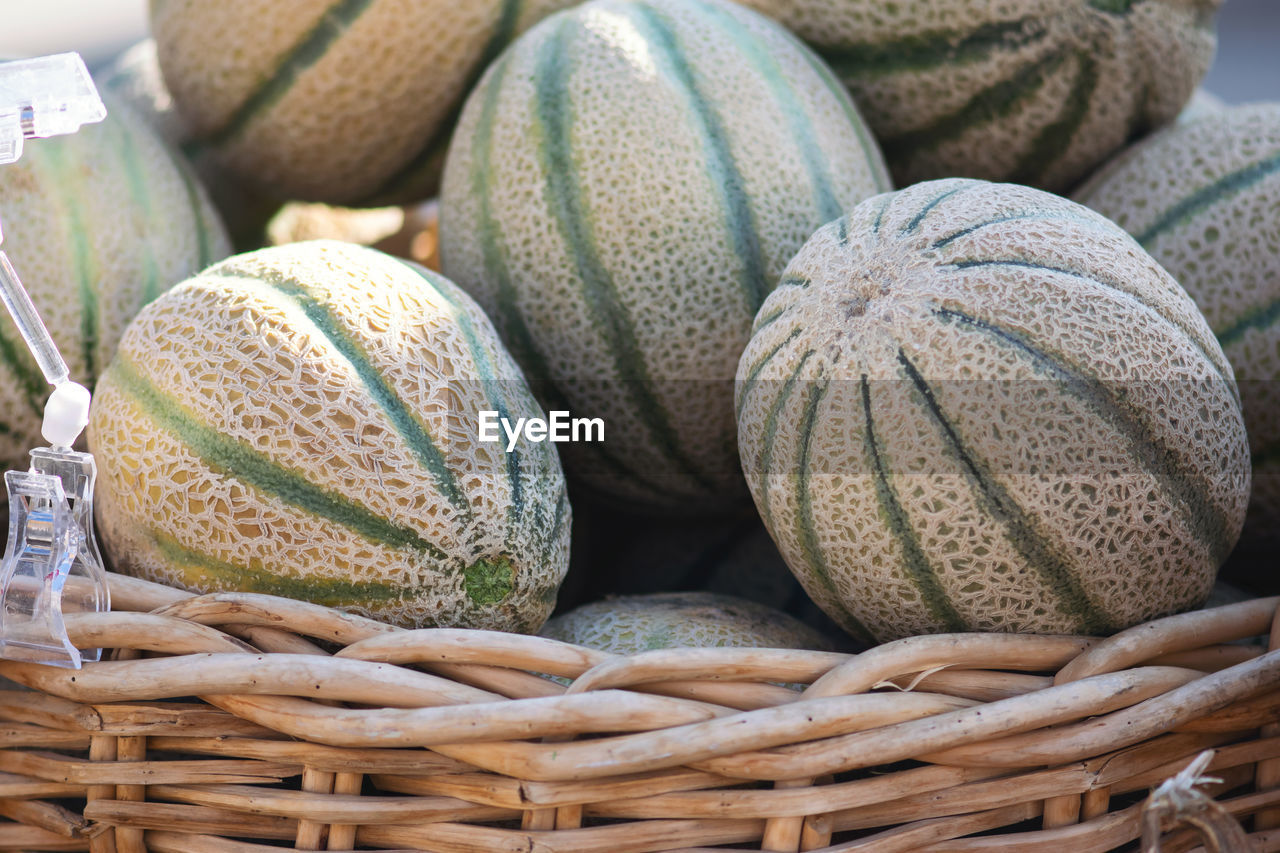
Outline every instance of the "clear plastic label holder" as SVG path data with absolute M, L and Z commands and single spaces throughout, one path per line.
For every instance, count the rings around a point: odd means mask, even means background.
M 42 434 L 51 446 L 30 450 L 31 466 L 27 472 L 7 471 L 4 478 L 9 497 L 9 535 L 0 568 L 0 657 L 72 668 L 100 659 L 101 649 L 81 651 L 68 640 L 63 613 L 108 611 L 109 595 L 105 570 L 93 535 L 92 500 L 96 469 L 92 455 L 71 449 L 88 421 L 90 391 L 75 382 L 5 252 L 0 249 L 0 297 L 53 391 L 45 407 Z M 87 69 L 78 54 L 68 53 L 0 64 L 0 164 L 12 163 L 21 156 L 25 139 L 77 132 L 82 124 L 101 121 L 107 114 Z

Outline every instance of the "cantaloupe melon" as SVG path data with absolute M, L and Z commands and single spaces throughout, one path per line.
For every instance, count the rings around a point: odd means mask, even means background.
M 793 253 L 817 227 L 888 184 L 881 158 L 846 93 L 817 58 L 780 26 L 744 8 L 719 0 L 597 0 L 555 15 L 526 33 L 492 66 L 468 100 L 447 158 L 441 201 L 441 269 L 483 304 L 547 405 L 605 421 L 604 443 L 565 445 L 566 468 L 589 487 L 618 501 L 663 509 L 698 510 L 746 500 L 734 450 L 731 378 L 754 313 Z
M 1210 65 L 1215 47 L 1213 14 L 1222 0 L 1022 0 L 1000 3 L 971 0 L 741 0 L 787 25 L 813 45 L 847 85 L 882 145 L 897 185 L 957 176 L 1030 184 L 1055 191 L 1068 189 L 1129 140 L 1174 119 Z
M 549 12 L 570 4 L 569 0 L 251 0 L 151 0 L 151 23 L 165 82 L 201 146 L 234 173 L 282 198 L 353 203 L 375 196 L 395 196 L 397 200 L 417 200 L 433 194 L 458 105 L 485 66 L 513 36 Z
M 76 381 L 90 387 L 108 362 L 127 323 L 147 301 L 230 251 L 222 224 L 202 188 L 179 157 L 135 113 L 105 90 L 101 93 L 109 114 L 103 122 L 85 126 L 76 134 L 30 142 L 18 162 L 0 167 L 0 219 L 6 251 Z M 39 434 L 44 405 L 50 389 L 7 314 L 0 312 L 0 464 L 7 468 L 27 468 L 27 450 L 46 443 Z
M 829 649 L 829 642 L 822 636 L 790 616 L 767 606 L 728 595 L 703 592 L 684 592 L 616 597 L 584 605 L 552 619 L 541 632 L 543 636 L 611 653 L 624 655 L 659 649 L 731 647 L 756 648 Z
M 738 371 L 739 439 L 744 470 L 763 519 L 794 572 L 823 609 L 852 633 L 884 640 L 919 633 L 974 630 L 1101 634 L 1197 604 L 1208 595 L 1217 569 L 1239 536 L 1249 492 L 1249 453 L 1232 370 L 1203 317 L 1177 283 L 1119 227 L 1081 205 L 1023 186 L 956 179 L 925 183 L 868 200 L 815 234 L 793 261 L 759 314 Z
M 1096 175 L 1075 197 L 1129 231 L 1192 296 L 1219 340 L 1239 382 L 1253 459 L 1253 494 L 1241 546 L 1272 553 L 1280 540 L 1280 102 L 1231 107 L 1169 129 L 1134 147 Z
M 99 465 L 97 513 L 105 551 L 116 570 L 196 591 L 239 590 L 279 594 L 339 607 L 405 626 L 445 625 L 529 632 L 537 630 L 550 613 L 567 564 L 570 512 L 558 458 L 552 444 L 525 444 L 511 452 L 477 439 L 478 412 L 492 409 L 512 418 L 542 416 L 523 379 L 478 306 L 449 281 L 416 265 L 353 244 L 320 241 L 267 249 L 228 259 L 173 289 L 134 319 L 96 392 L 88 440 Z

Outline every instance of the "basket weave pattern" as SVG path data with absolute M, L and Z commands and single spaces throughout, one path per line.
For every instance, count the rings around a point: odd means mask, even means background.
M 750 649 L 665 650 L 619 657 L 539 638 L 466 630 L 407 631 L 314 605 L 250 593 L 196 596 L 112 575 L 113 613 L 68 616 L 68 630 L 77 646 L 115 649 L 112 658 L 77 671 L 0 661 L 0 675 L 33 689 L 0 693 L 0 849 L 248 853 L 280 849 L 417 849 L 435 851 L 646 851 L 730 849 L 785 851 L 1108 851 L 1138 839 L 1145 793 L 1208 748 L 1213 750 L 1210 794 L 1252 830 L 1258 850 L 1280 850 L 1280 762 L 1280 598 L 1265 599 L 1158 620 L 1105 639 L 1016 635 L 939 635 L 896 641 L 859 655 Z M 1191 850 L 1200 843 L 1186 831 L 1168 836 L 1163 851 Z M 1270 647 L 1234 642 L 1270 633 Z

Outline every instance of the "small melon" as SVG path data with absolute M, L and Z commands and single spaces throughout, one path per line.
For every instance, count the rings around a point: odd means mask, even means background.
M 689 647 L 701 648 L 722 647 L 767 648 L 826 650 L 830 647 L 826 639 L 794 618 L 764 605 L 727 595 L 702 592 L 682 592 L 617 597 L 584 605 L 550 620 L 541 632 L 543 636 L 615 654 L 627 655 L 649 650 Z
M 1216 43 L 1212 18 L 1221 0 L 1025 0 L 997 3 L 975 0 L 741 0 L 746 4 L 775 18 L 813 45 L 847 86 L 881 144 L 897 185 L 960 176 L 1029 184 L 1058 192 L 1068 189 L 1130 140 L 1174 119 L 1210 66 Z
M 1098 173 L 1077 195 L 1076 199 L 1107 216 L 1129 232 L 1184 287 L 1206 317 L 1233 368 L 1239 385 L 1253 459 L 1253 493 L 1241 547 L 1271 556 L 1280 541 L 1280 102 L 1230 107 L 1171 128 L 1135 146 Z
M 1029 187 L 954 179 L 920 184 L 873 198 L 818 231 L 798 254 L 760 312 L 738 369 L 739 447 L 754 501 L 785 559 L 820 606 L 851 633 L 883 640 L 914 634 L 971 630 L 1103 634 L 1202 602 L 1240 532 L 1250 487 L 1248 447 L 1232 370 L 1202 315 L 1177 283 L 1119 227 L 1081 205 Z
M 477 439 L 478 412 L 491 409 L 512 418 L 542 416 L 521 375 L 478 306 L 444 278 L 411 263 L 353 244 L 316 240 L 235 256 L 188 280 L 150 305 L 131 323 L 96 393 L 88 438 L 98 462 L 97 519 L 107 556 L 115 570 L 198 592 L 233 590 L 273 593 L 342 608 L 404 626 L 453 626 L 535 632 L 550 614 L 568 559 L 570 512 L 556 449 L 548 443 L 520 445 L 513 453 Z
M 108 118 L 68 136 L 29 140 L 19 161 L 0 167 L 0 223 L 4 236 L 3 247 L 67 364 L 73 379 L 90 388 L 111 357 L 127 323 L 146 302 L 231 251 L 224 229 L 205 192 L 183 161 L 138 115 L 108 91 L 101 92 Z M 27 450 L 45 443 L 39 429 L 50 389 L 7 314 L 0 312 L 0 462 L 7 468 L 27 468 Z
M 812 231 L 847 207 L 888 186 L 882 160 L 846 93 L 814 55 L 776 23 L 722 0 L 595 0 L 548 18 L 518 39 L 489 70 L 466 102 L 446 163 L 441 199 L 441 269 L 485 306 L 547 406 L 604 421 L 606 441 L 565 445 L 566 468 L 578 481 L 618 503 L 664 511 L 705 512 L 746 503 L 734 445 L 731 377 L 757 308 L 790 258 Z
M 194 134 L 195 144 L 239 177 L 282 198 L 353 204 L 378 196 L 395 196 L 397 201 L 413 201 L 433 195 L 458 105 L 484 68 L 515 34 L 572 0 L 337 0 L 150 0 L 151 23 L 164 80 Z
M 585 509 L 575 509 L 575 527 L 583 533 L 581 541 L 575 541 L 567 585 L 578 600 L 593 600 L 610 596 L 673 592 L 709 592 L 731 595 L 781 610 L 829 637 L 840 637 L 843 632 L 813 603 L 787 566 L 753 507 L 734 515 L 713 518 L 653 516 L 618 511 L 605 506 L 588 504 Z

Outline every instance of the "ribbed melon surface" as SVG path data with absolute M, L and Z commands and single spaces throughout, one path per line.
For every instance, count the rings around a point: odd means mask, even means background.
M 199 146 L 214 153 L 219 162 L 243 178 L 284 198 L 350 203 L 376 195 L 412 200 L 432 195 L 459 103 L 483 68 L 515 34 L 570 0 L 227 0 L 151 0 L 151 22 L 164 79 Z
M 1209 67 L 1216 46 L 1212 18 L 1220 0 L 940 0 L 742 0 L 748 5 L 772 16 L 812 43 L 847 85 L 881 143 L 897 185 L 957 176 L 1030 184 L 1058 192 L 1068 189 L 1131 139 L 1175 118 Z
M 869 200 L 818 232 L 801 250 L 760 312 L 738 371 L 739 438 L 744 470 L 761 514 L 793 571 L 824 610 L 853 633 L 883 639 L 937 631 L 1108 632 L 1203 601 L 1240 531 L 1249 492 L 1249 456 L 1237 391 L 1229 365 L 1204 319 L 1178 284 L 1120 228 L 1087 208 L 1032 188 L 963 180 L 929 182 Z
M 738 6 L 717 0 L 598 0 L 553 16 L 525 34 L 492 66 L 468 100 L 446 162 L 440 217 L 442 269 L 483 304 L 548 406 L 605 419 L 605 443 L 566 446 L 566 468 L 596 490 L 618 500 L 654 507 L 700 509 L 745 498 L 734 450 L 731 377 L 757 308 L 792 255 L 817 227 L 888 184 L 880 156 L 844 90 L 815 56 L 775 23 Z
M 822 636 L 794 618 L 764 605 L 727 595 L 702 592 L 685 592 L 617 597 L 587 604 L 550 620 L 541 632 L 543 636 L 616 654 L 629 654 L 665 648 L 710 648 L 717 647 L 827 649 L 830 645 Z
M 102 123 L 86 126 L 73 135 L 28 141 L 20 161 L 0 167 L 0 217 L 5 249 L 75 379 L 90 388 L 110 358 L 127 323 L 146 302 L 230 251 L 224 229 L 206 194 L 179 157 L 135 113 L 108 92 L 101 93 L 109 115 Z M 27 468 L 27 450 L 46 443 L 39 433 L 46 398 L 51 390 L 6 313 L 0 323 L 0 460 L 7 468 Z
M 1253 495 L 1243 540 L 1252 546 L 1280 542 L 1280 372 L 1280 102 L 1227 107 L 1154 136 L 1119 157 L 1078 192 L 1078 200 L 1099 211 L 1130 232 L 1187 291 L 1205 315 L 1234 370 L 1239 383 L 1253 461 Z
M 513 418 L 541 415 L 521 376 L 478 306 L 443 277 L 370 249 L 319 240 L 235 256 L 175 288 L 138 315 L 96 393 L 88 437 L 99 466 L 97 509 L 102 539 L 115 569 L 195 591 L 236 590 L 268 592 L 340 607 L 406 626 L 445 625 L 531 632 L 550 614 L 567 563 L 570 513 L 556 451 L 550 444 L 524 444 L 508 455 L 499 444 L 477 442 L 478 411 L 495 409 Z

